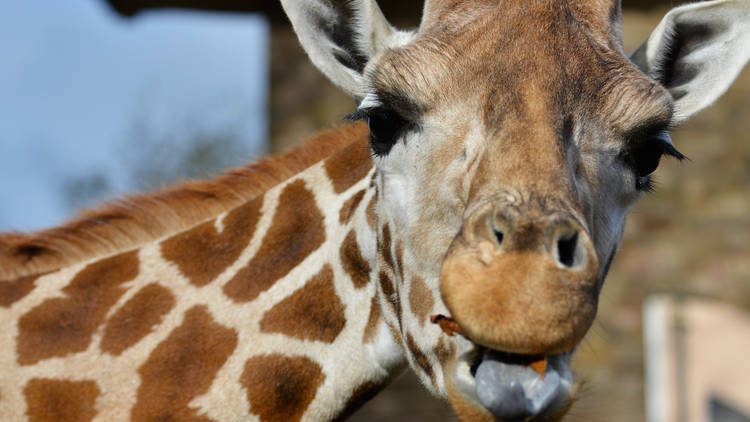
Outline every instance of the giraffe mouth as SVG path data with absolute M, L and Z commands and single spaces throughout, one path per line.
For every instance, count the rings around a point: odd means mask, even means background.
M 573 378 L 569 368 L 569 361 L 573 352 L 544 356 L 533 356 L 507 353 L 478 346 L 469 352 L 463 354 L 454 367 L 454 385 L 466 396 L 484 407 L 500 420 L 511 422 L 522 421 L 545 420 L 565 407 L 570 400 L 574 387 Z M 542 360 L 546 363 L 540 367 L 535 367 L 533 363 Z

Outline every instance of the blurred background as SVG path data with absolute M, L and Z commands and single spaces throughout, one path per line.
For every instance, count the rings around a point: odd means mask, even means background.
M 353 101 L 328 83 L 308 62 L 275 0 L 29 0 L 0 2 L 0 196 L 0 231 L 37 229 L 60 224 L 77 209 L 125 192 L 144 191 L 185 178 L 203 177 L 269 152 L 279 152 L 323 127 L 335 124 L 355 107 Z M 646 420 L 643 304 L 651 294 L 714 299 L 747 313 L 750 308 L 750 74 L 747 68 L 729 91 L 716 104 L 673 132 L 674 144 L 691 159 L 683 163 L 665 160 L 657 172 L 657 191 L 643 199 L 630 215 L 624 241 L 602 292 L 598 319 L 577 353 L 573 366 L 584 385 L 568 420 L 618 422 Z M 355 421 L 401 420 L 438 422 L 455 420 L 448 406 L 426 394 L 408 372 L 351 418 Z M 626 51 L 634 50 L 669 9 L 681 2 L 623 0 Z M 387 16 L 400 27 L 415 26 L 419 19 L 420 1 L 380 1 Z M 742 359 L 732 362 L 738 373 L 750 371 L 750 363 Z M 722 357 L 721 344 L 705 353 Z M 747 412 L 749 401 L 732 405 Z M 739 395 L 750 395 L 750 387 Z

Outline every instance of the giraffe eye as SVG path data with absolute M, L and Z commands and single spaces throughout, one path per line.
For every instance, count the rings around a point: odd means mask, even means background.
M 654 134 L 643 137 L 631 145 L 625 152 L 623 157 L 626 163 L 631 167 L 635 174 L 636 178 L 636 188 L 639 190 L 649 190 L 650 183 L 649 179 L 649 175 L 655 171 L 659 164 L 661 157 L 665 154 L 672 156 L 680 160 L 685 159 L 684 155 L 675 149 L 668 133 L 665 129 Z
M 383 106 L 368 110 L 366 116 L 366 120 L 370 130 L 370 145 L 374 153 L 379 156 L 387 155 L 400 136 L 407 127 L 409 123 L 397 113 L 389 108 Z
M 659 164 L 661 157 L 664 152 L 664 146 L 659 142 L 650 139 L 633 148 L 630 152 L 630 157 L 632 161 L 632 165 L 637 177 L 642 177 L 647 176 L 655 171 Z

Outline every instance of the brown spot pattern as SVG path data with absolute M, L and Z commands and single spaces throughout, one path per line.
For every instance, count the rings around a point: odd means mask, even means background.
M 431 380 L 434 386 L 435 382 L 435 376 L 431 365 L 427 357 L 418 346 L 413 338 L 410 333 L 407 333 L 406 344 L 414 360 L 417 364 Z
M 158 345 L 149 358 L 138 370 L 141 379 L 141 383 L 137 393 L 137 401 L 132 410 L 131 417 L 133 421 L 191 421 L 209 422 L 209 418 L 197 414 L 197 410 L 187 406 L 192 399 L 208 391 L 217 373 L 237 346 L 237 336 L 236 332 L 215 322 L 204 306 L 196 306 L 186 311 L 183 323 Z
M 418 322 L 422 327 L 426 323 L 435 303 L 432 293 L 425 281 L 422 277 L 415 275 L 412 279 L 411 287 L 409 293 L 409 301 L 411 309 L 417 318 Z
M 37 279 L 42 276 L 48 273 L 23 277 L 9 281 L 0 281 L 0 307 L 9 307 L 14 303 L 22 299 L 27 295 L 35 288 Z
M 355 288 L 361 288 L 367 285 L 370 279 L 370 273 L 371 269 L 369 264 L 363 257 L 357 241 L 356 231 L 352 230 L 348 234 L 345 239 L 340 250 L 340 258 L 344 269 L 350 277 Z
M 379 251 L 382 257 L 385 262 L 390 268 L 395 270 L 395 268 L 391 250 L 391 234 L 388 223 L 385 223 L 382 230 L 382 236 L 380 240 L 379 247 Z
M 347 224 L 356 211 L 366 192 L 365 190 L 361 190 L 355 194 L 349 199 L 345 202 L 340 210 L 339 216 L 339 220 L 342 225 Z
M 372 339 L 376 333 L 377 327 L 381 317 L 381 313 L 378 301 L 377 300 L 377 296 L 373 296 L 371 303 L 368 320 L 365 329 L 363 336 L 363 343 L 369 343 Z
M 325 238 L 324 218 L 317 205 L 313 194 L 305 185 L 305 181 L 299 180 L 288 184 L 281 193 L 273 221 L 264 238 L 262 244 L 256 254 L 223 288 L 225 294 L 237 302 L 245 302 L 253 300 L 262 292 L 268 289 L 278 280 L 285 276 L 323 243 Z
M 376 200 L 374 195 L 370 200 L 366 210 L 366 216 L 367 222 L 369 226 L 372 230 L 376 230 L 376 221 L 377 221 L 375 209 Z
M 441 366 L 446 367 L 446 365 L 449 361 L 454 356 L 455 352 L 455 347 L 454 343 L 446 343 L 444 336 L 440 336 L 438 342 L 437 346 L 435 347 L 434 352 L 440 362 Z
M 354 142 L 341 152 L 330 157 L 326 160 L 324 165 L 327 174 L 330 179 L 336 193 L 342 193 L 362 179 L 367 176 L 373 165 L 369 150 L 366 146 L 359 142 Z
M 261 331 L 267 333 L 279 333 L 303 340 L 315 340 L 332 343 L 344 327 L 346 323 L 343 304 L 336 293 L 333 282 L 334 275 L 330 265 L 325 265 L 323 269 L 309 280 L 304 286 L 277 304 L 265 313 L 260 323 Z
M 396 263 L 398 267 L 399 280 L 400 284 L 405 282 L 404 276 L 403 257 L 404 250 L 403 252 L 403 244 L 399 239 L 396 244 L 396 253 L 395 257 L 396 259 Z
M 163 318 L 175 305 L 175 299 L 170 291 L 156 283 L 152 283 L 143 288 L 123 305 L 108 321 L 100 345 L 100 350 L 113 355 L 118 355 L 135 344 L 152 331 L 153 327 L 161 322 Z
M 34 308 L 20 318 L 17 348 L 19 363 L 23 365 L 32 364 L 44 359 L 85 351 L 91 343 L 91 338 L 98 327 L 103 323 L 108 311 L 125 291 L 120 285 L 135 278 L 139 270 L 139 259 L 135 250 L 101 260 L 90 264 L 78 273 L 62 291 L 67 297 L 49 299 Z
M 392 280 L 391 279 L 386 272 L 381 270 L 379 273 L 379 280 L 381 288 L 389 303 L 391 303 L 395 292 Z
M 261 214 L 261 209 L 263 202 L 263 197 L 259 197 L 229 212 L 224 218 L 222 233 L 218 232 L 215 226 L 215 220 L 208 221 L 162 242 L 161 251 L 164 258 L 175 263 L 183 274 L 196 286 L 203 286 L 211 282 L 238 258 L 241 253 L 249 243 Z
M 325 377 L 319 364 L 303 356 L 295 356 L 291 357 L 278 354 L 271 354 L 252 357 L 247 361 L 240 381 L 246 389 L 251 412 L 259 417 L 262 422 L 294 422 L 300 420 L 309 405 L 313 400 L 319 387 L 324 382 Z
M 387 302 L 393 309 L 399 324 L 400 329 L 402 324 L 401 317 L 401 307 L 400 298 L 396 296 L 393 280 L 390 277 L 386 272 L 381 270 L 379 273 L 379 281 L 386 300 Z
M 24 393 L 27 406 L 27 413 L 30 422 L 84 422 L 92 420 L 96 416 L 95 403 L 100 391 L 95 381 L 74 381 L 34 378 L 29 381 L 24 388 Z
M 386 383 L 380 382 L 367 381 L 358 387 L 355 388 L 347 401 L 345 406 L 338 415 L 331 421 L 336 422 L 340 422 L 345 420 L 349 417 L 364 404 L 378 394 L 382 390 Z

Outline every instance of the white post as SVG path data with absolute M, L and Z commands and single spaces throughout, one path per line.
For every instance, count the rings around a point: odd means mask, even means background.
M 645 381 L 646 422 L 669 422 L 670 403 L 671 399 L 669 391 L 669 373 L 670 363 L 668 358 L 669 350 L 669 301 L 666 296 L 651 296 L 645 301 L 643 309 L 644 315 Z

